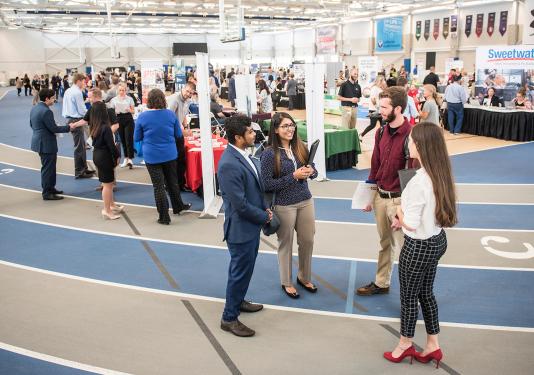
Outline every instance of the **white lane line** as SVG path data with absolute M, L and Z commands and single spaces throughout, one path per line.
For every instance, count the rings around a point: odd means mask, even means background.
M 199 243 L 179 241 L 161 239 L 142 236 L 129 235 L 88 229 L 30 219 L 0 213 L 0 217 L 52 227 L 100 235 L 139 240 L 176 245 L 191 246 L 209 249 L 227 250 L 227 246 L 209 245 Z M 534 268 L 506 267 L 501 267 L 469 265 L 439 264 L 438 267 L 484 270 L 509 271 L 530 272 L 534 272 Z M 317 255 L 313 254 L 312 258 L 352 261 L 372 263 L 376 263 L 377 259 L 347 257 L 326 255 Z M 268 250 L 258 250 L 261 253 L 276 255 L 278 251 Z M 296 252 L 292 255 L 299 255 Z
M 526 229 L 516 229 L 482 228 L 464 228 L 455 227 L 451 228 L 448 228 L 447 231 L 476 231 L 497 232 L 501 232 L 534 233 L 534 230 Z M 316 223 L 363 226 L 375 226 L 375 223 L 348 222 L 342 221 L 316 220 Z M 0 187 L 2 187 L 24 191 L 28 192 L 41 194 L 41 191 L 25 188 L 0 183 Z M 117 201 L 117 203 L 128 206 L 153 209 L 157 208 L 153 206 Z M 81 200 L 96 202 L 102 202 L 102 200 L 90 198 L 74 196 L 66 194 L 61 194 L 65 197 Z M 188 210 L 187 212 L 200 214 L 202 211 Z M 218 216 L 224 216 L 224 213 L 219 213 Z
M 142 292 L 206 301 L 224 303 L 224 299 L 170 291 L 129 285 L 99 280 L 77 276 L 17 264 L 0 260 L 0 265 L 63 278 L 107 286 L 120 288 Z M 284 311 L 318 315 L 377 321 L 388 322 L 401 322 L 398 318 L 372 316 L 357 314 L 350 314 L 308 309 L 281 306 L 266 304 L 264 306 L 270 309 Z M 501 331 L 524 332 L 534 333 L 534 328 L 526 327 L 503 326 L 470 324 L 468 323 L 444 322 L 439 321 L 441 326 L 474 329 Z M 424 321 L 418 320 L 418 324 L 423 325 Z
M 495 202 L 477 202 L 461 201 L 456 202 L 459 204 L 468 205 L 500 205 L 521 206 L 534 206 L 534 203 L 517 203 Z M 352 198 L 344 197 L 330 197 L 314 195 L 313 196 L 314 199 L 337 200 L 341 200 L 350 201 L 352 200 Z
M 0 98 L 0 102 L 9 92 L 14 91 L 14 89 L 11 89 L 7 90 Z
M 99 374 L 112 375 L 129 375 L 129 373 L 122 372 L 106 369 L 85 364 L 53 356 L 46 354 L 33 351 L 1 342 L 0 343 L 0 349 L 19 354 L 25 356 L 71 368 L 95 373 Z
M 522 229 L 506 229 L 484 228 L 459 228 L 455 227 L 453 228 L 448 228 L 447 231 L 482 231 L 489 232 L 534 233 L 534 230 Z M 352 222 L 336 221 L 320 220 L 316 220 L 316 223 L 347 225 L 360 226 L 375 226 L 375 223 L 364 223 Z M 24 191 L 33 193 L 37 194 L 41 194 L 40 191 L 3 184 L 0 183 L 0 187 L 2 187 Z M 117 203 L 128 206 L 152 209 L 156 209 L 154 206 L 144 205 L 117 201 Z M 102 202 L 102 200 L 97 199 L 74 196 L 63 194 L 63 196 L 74 199 L 96 202 Z M 200 213 L 200 211 L 190 210 L 186 212 L 196 213 Z M 218 216 L 224 216 L 224 213 L 219 213 Z
M 9 185 L 0 183 L 0 187 L 2 187 L 14 189 L 34 193 L 41 194 L 41 191 Z M 69 198 L 76 199 L 86 201 L 97 202 L 102 203 L 102 200 L 98 199 L 82 197 L 75 196 L 64 194 L 61 195 Z M 155 206 L 143 205 L 142 204 L 128 203 L 117 201 L 118 204 L 125 205 L 135 207 L 146 208 L 155 210 L 156 208 Z M 187 213 L 199 213 L 200 215 L 201 211 L 192 210 L 188 210 Z M 224 215 L 220 213 L 219 215 Z
M 1 161 L 0 162 L 2 164 L 4 164 L 24 169 L 34 170 L 35 171 L 39 171 L 40 173 L 40 168 L 31 167 L 18 164 Z M 149 186 L 153 186 L 152 185 L 151 183 L 146 183 L 133 181 L 125 180 L 117 180 L 117 182 L 132 184 Z M 72 174 L 61 172 L 56 172 L 56 174 L 72 177 L 74 178 L 74 175 Z M 89 179 L 97 180 L 98 182 L 98 177 L 92 177 Z
M 498 186 L 496 187 L 505 186 L 523 186 L 534 186 L 534 183 L 472 183 L 458 183 L 458 182 L 454 185 L 463 186 Z M 366 180 L 356 180 L 334 179 L 330 178 L 324 182 L 330 181 L 334 182 L 351 183 L 362 183 Z M 0 142 L 0 145 L 30 153 L 35 153 L 32 151 L 27 149 L 14 146 L 10 145 Z M 144 185 L 151 185 L 150 183 L 146 183 L 130 181 L 126 180 L 117 180 L 120 182 L 130 183 Z M 33 168 L 5 162 L 0 162 L 2 163 L 28 169 L 41 170 L 37 168 Z M 62 156 L 58 156 L 58 158 L 62 158 L 70 161 L 74 158 Z M 57 172 L 57 174 L 72 176 L 74 175 L 65 173 Z M 136 165 L 136 167 L 143 168 L 145 167 L 141 165 Z M 514 145 L 507 146 L 500 146 L 501 147 L 505 147 L 516 146 Z M 341 199 L 348 199 L 346 198 L 338 198 Z M 531 142 L 524 142 L 527 143 L 533 143 Z

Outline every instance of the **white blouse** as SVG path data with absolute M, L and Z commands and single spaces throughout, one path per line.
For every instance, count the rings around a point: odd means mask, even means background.
M 132 98 L 127 95 L 123 98 L 116 96 L 110 100 L 110 104 L 109 102 L 109 107 L 115 109 L 116 114 L 130 113 L 130 108 L 134 106 L 134 102 Z
M 435 213 L 436 202 L 431 179 L 424 168 L 420 168 L 412 179 L 408 183 L 401 196 L 401 207 L 404 214 L 404 222 L 408 227 L 416 229 L 414 231 L 410 231 L 403 227 L 403 232 L 408 236 L 415 239 L 427 239 L 440 233 L 442 229 L 436 222 Z

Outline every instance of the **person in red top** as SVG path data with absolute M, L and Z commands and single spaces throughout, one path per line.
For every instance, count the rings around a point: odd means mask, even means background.
M 398 171 L 406 167 L 405 142 L 411 131 L 410 122 L 402 115 L 407 105 L 407 93 L 403 87 L 396 86 L 385 89 L 380 95 L 380 112 L 386 124 L 382 132 L 376 132 L 374 149 L 372 154 L 371 169 L 367 183 L 377 183 L 378 191 L 373 204 L 363 210 L 369 212 L 374 208 L 377 228 L 380 239 L 381 248 L 379 252 L 375 281 L 357 289 L 357 294 L 363 296 L 389 293 L 389 289 L 395 253 L 400 251 L 404 240 L 402 231 L 394 230 L 391 226 L 396 215 L 397 209 L 400 205 L 401 188 Z

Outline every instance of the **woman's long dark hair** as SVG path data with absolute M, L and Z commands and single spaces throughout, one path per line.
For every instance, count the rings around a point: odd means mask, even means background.
M 442 227 L 453 227 L 457 222 L 456 194 L 451 165 L 447 150 L 443 133 L 441 128 L 435 124 L 428 122 L 423 122 L 416 125 L 411 132 L 411 137 L 415 145 L 420 157 L 420 161 L 422 165 L 432 181 L 436 204 L 435 213 L 436 222 Z
M 94 139 L 100 134 L 104 126 L 110 126 L 108 114 L 106 105 L 102 102 L 97 102 L 92 105 L 90 110 L 91 112 L 89 124 L 90 135 Z
M 277 112 L 272 118 L 269 134 L 268 145 L 273 148 L 275 161 L 274 170 L 274 177 L 280 177 L 281 167 L 281 156 L 280 156 L 282 145 L 279 135 L 274 131 L 277 130 L 284 119 L 289 119 L 294 124 L 296 124 L 293 118 L 288 113 L 282 112 Z M 296 127 L 295 130 L 294 135 L 290 142 L 290 147 L 296 159 L 298 159 L 301 164 L 305 165 L 308 157 L 308 150 L 305 144 L 300 140 Z

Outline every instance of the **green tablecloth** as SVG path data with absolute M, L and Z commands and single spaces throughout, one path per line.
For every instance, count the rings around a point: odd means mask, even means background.
M 342 128 L 329 124 L 324 124 L 325 134 L 325 151 L 326 159 L 336 154 L 352 151 L 356 151 L 356 154 L 361 154 L 361 148 L 358 134 L 356 129 L 348 129 Z M 298 120 L 296 121 L 297 127 L 297 132 L 300 138 L 305 142 L 307 142 L 307 132 L 306 121 Z M 271 120 L 264 120 L 261 125 L 262 129 L 267 133 L 270 129 Z
M 361 148 L 358 134 L 356 129 L 346 129 L 337 127 L 329 124 L 324 124 L 325 134 L 325 156 L 328 158 L 336 154 L 353 151 L 357 154 L 361 154 Z M 307 141 L 307 129 L 305 120 L 297 123 L 297 129 L 299 137 L 304 141 Z

